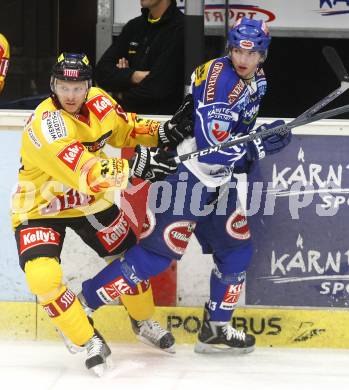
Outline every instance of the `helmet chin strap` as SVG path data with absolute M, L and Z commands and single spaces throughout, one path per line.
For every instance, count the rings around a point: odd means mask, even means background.
M 256 71 L 254 72 L 253 73 L 251 77 L 244 78 L 242 77 L 239 77 L 243 80 L 248 82 L 248 81 L 252 80 L 255 76 Z

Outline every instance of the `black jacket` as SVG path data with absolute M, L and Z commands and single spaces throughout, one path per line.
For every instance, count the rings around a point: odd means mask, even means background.
M 173 114 L 181 103 L 183 97 L 184 81 L 184 16 L 173 1 L 159 21 L 155 23 L 148 22 L 149 9 L 142 9 L 142 15 L 129 21 L 124 27 L 121 33 L 104 54 L 97 65 L 95 77 L 99 86 L 108 91 L 112 92 L 115 97 L 117 92 L 122 92 L 123 100 L 117 99 L 125 111 L 149 114 Z M 136 70 L 151 72 L 139 85 L 132 84 L 130 80 L 132 74 Z M 117 62 L 122 56 L 128 60 L 130 68 L 120 69 L 115 66 Z

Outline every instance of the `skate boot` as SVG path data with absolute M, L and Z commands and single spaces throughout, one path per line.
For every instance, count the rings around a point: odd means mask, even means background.
M 162 328 L 157 321 L 149 320 L 138 321 L 129 316 L 133 330 L 136 335 L 137 339 L 146 344 L 154 347 L 169 353 L 175 353 L 175 340 L 172 334 L 168 331 Z M 83 307 L 85 312 L 89 319 L 91 324 L 93 325 L 93 321 L 91 317 L 94 311 L 93 309 L 89 307 L 81 291 L 77 296 Z M 77 353 L 75 352 L 77 346 L 71 344 L 70 347 L 66 344 L 68 348 L 73 353 Z
M 252 352 L 255 346 L 255 337 L 249 334 L 245 334 L 243 330 L 237 330 L 228 322 L 209 321 L 209 314 L 205 308 L 204 314 L 203 323 L 198 336 L 198 341 L 195 346 L 194 351 L 198 353 L 215 353 L 219 352 L 240 354 Z
M 91 370 L 94 374 L 98 376 L 102 376 L 106 367 L 108 366 L 107 358 L 111 355 L 111 351 L 104 339 L 99 332 L 95 328 L 93 337 L 84 345 L 87 351 L 87 357 L 85 361 L 85 366 L 86 364 L 87 369 Z
M 175 341 L 174 337 L 172 333 L 161 327 L 159 323 L 153 320 L 146 320 L 138 321 L 129 316 L 133 330 L 136 335 L 137 339 L 146 344 L 154 347 L 166 352 L 171 353 L 175 353 Z

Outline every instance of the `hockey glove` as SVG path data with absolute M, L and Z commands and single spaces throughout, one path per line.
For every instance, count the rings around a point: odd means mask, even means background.
M 182 104 L 170 120 L 161 124 L 159 128 L 159 147 L 168 147 L 173 149 L 187 137 L 192 136 L 193 134 L 194 121 L 193 120 L 193 110 L 194 106 L 193 102 L 193 98 L 191 94 L 187 94 Z
M 167 175 L 176 173 L 177 169 L 177 163 L 173 159 L 173 155 L 159 148 L 149 148 L 139 145 L 135 146 L 135 155 L 133 159 L 129 162 L 131 169 L 131 176 L 132 176 L 153 182 L 163 180 Z
M 277 153 L 290 143 L 292 136 L 291 130 L 284 134 L 274 134 L 270 135 L 266 138 L 258 137 L 253 140 L 246 145 L 247 153 L 248 160 L 252 161 L 261 159 L 268 155 L 272 154 Z M 254 131 L 258 133 L 259 132 L 265 129 L 273 128 L 282 125 L 286 123 L 282 120 L 277 120 L 269 124 L 264 124 L 259 127 Z

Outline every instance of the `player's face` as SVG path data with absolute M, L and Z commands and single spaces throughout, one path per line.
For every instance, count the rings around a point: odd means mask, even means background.
M 242 78 L 247 79 L 253 76 L 256 71 L 259 64 L 262 59 L 262 56 L 260 52 L 239 48 L 231 48 L 231 59 L 234 67 L 238 75 Z
M 68 81 L 56 79 L 55 83 L 55 92 L 58 99 L 64 110 L 71 114 L 74 114 L 78 112 L 83 104 L 88 90 L 88 81 Z

